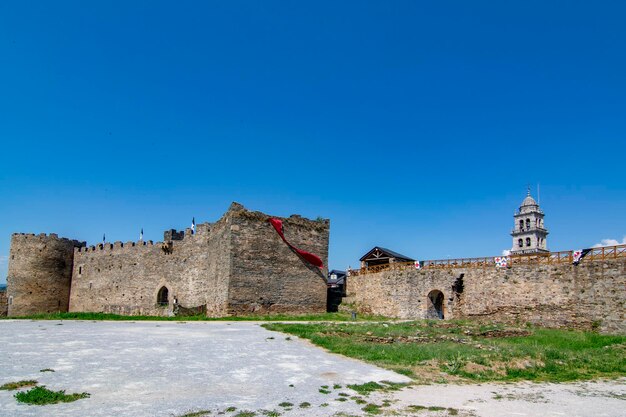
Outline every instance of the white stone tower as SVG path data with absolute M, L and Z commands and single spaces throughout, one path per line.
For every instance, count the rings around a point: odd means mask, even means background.
M 549 232 L 544 226 L 544 214 L 540 209 L 538 204 L 531 196 L 529 186 L 526 198 L 523 201 L 518 211 L 514 214 L 515 226 L 511 233 L 513 240 L 513 246 L 511 252 L 512 255 L 548 253 L 546 238 Z

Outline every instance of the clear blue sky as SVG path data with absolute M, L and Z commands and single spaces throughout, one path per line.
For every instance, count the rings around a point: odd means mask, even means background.
M 526 184 L 541 184 L 541 201 L 552 251 L 586 247 L 607 239 L 622 240 L 626 232 L 626 24 L 625 1 L 494 1 L 292 2 L 257 1 L 138 2 L 24 1 L 0 2 L 0 282 L 5 279 L 11 232 L 53 232 L 95 244 L 105 232 L 109 241 L 137 239 L 142 226 L 147 239 L 161 240 L 164 228 L 187 228 L 193 215 L 198 222 L 217 220 L 232 201 L 272 214 L 331 218 L 330 267 L 356 266 L 361 255 L 376 244 L 422 259 L 497 255 L 511 246 L 512 215 L 526 194 Z

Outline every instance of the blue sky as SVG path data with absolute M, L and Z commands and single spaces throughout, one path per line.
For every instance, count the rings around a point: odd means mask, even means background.
M 106 232 L 108 240 L 134 240 L 143 226 L 147 239 L 161 240 L 165 228 L 187 228 L 193 215 L 198 222 L 217 220 L 233 200 L 251 209 L 278 215 L 298 214 L 331 218 L 330 267 L 357 266 L 359 257 L 375 244 L 421 259 L 498 255 L 511 246 L 512 215 L 526 194 L 526 184 L 541 184 L 541 204 L 546 214 L 549 249 L 562 250 L 590 246 L 604 239 L 622 240 L 625 236 L 626 184 L 625 178 L 626 130 L 626 6 L 625 2 L 539 1 L 516 2 L 476 1 L 313 2 L 261 1 L 203 2 L 23 2 L 0 2 L 0 283 L 5 279 L 11 232 L 52 232 L 96 244 Z

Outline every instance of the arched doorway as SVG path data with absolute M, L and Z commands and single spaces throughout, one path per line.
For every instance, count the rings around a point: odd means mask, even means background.
M 157 304 L 162 305 L 160 306 L 165 306 L 169 304 L 169 291 L 167 287 L 164 286 L 159 289 L 157 296 Z
M 432 290 L 428 295 L 428 300 L 427 319 L 444 319 L 444 296 L 442 292 L 438 290 Z

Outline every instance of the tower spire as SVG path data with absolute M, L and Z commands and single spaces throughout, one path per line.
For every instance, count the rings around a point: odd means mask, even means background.
M 531 196 L 531 188 L 529 184 L 527 186 L 527 196 Z

